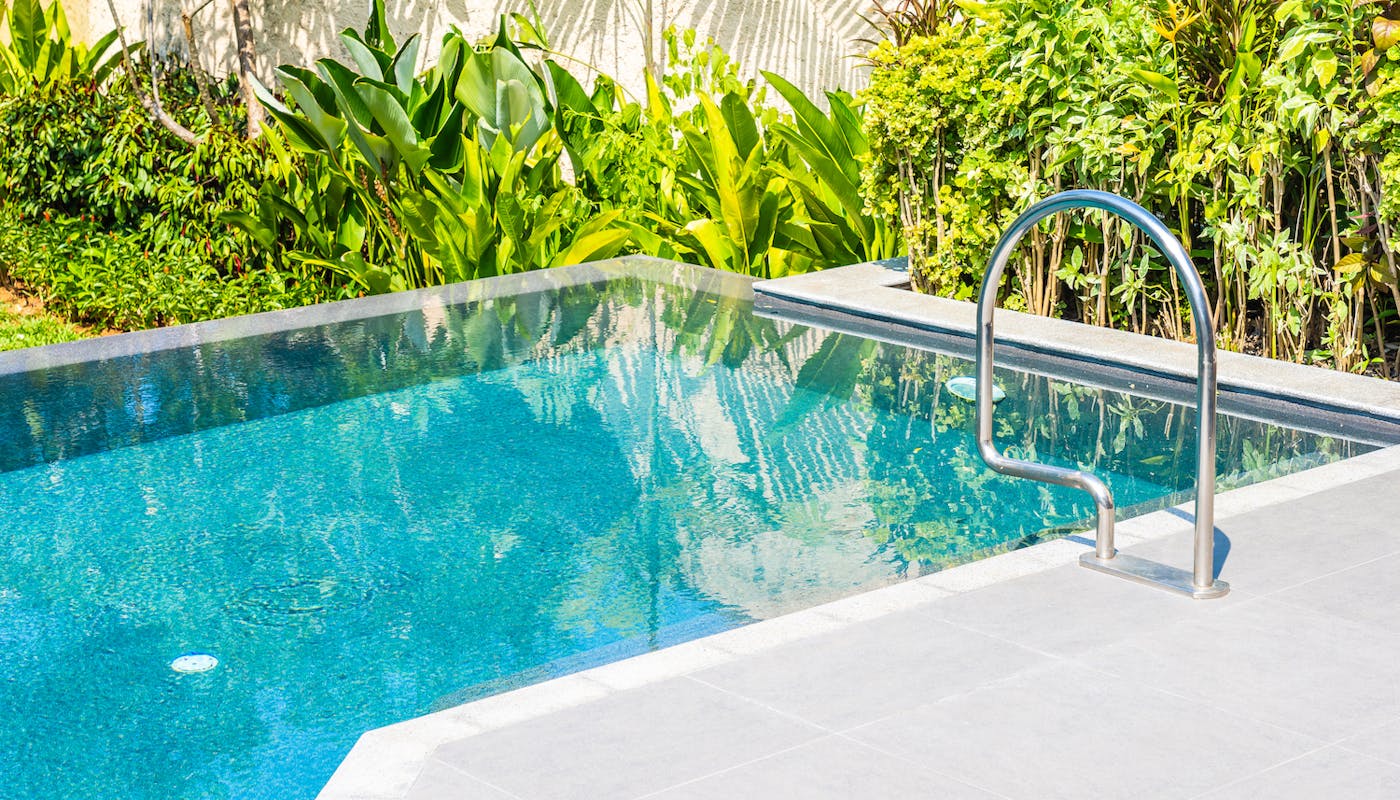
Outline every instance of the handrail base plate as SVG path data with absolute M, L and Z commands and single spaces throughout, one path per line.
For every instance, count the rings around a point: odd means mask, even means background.
M 1193 576 L 1189 571 L 1130 555 L 1119 553 L 1110 559 L 1099 559 L 1094 552 L 1082 554 L 1080 561 L 1082 566 L 1099 571 L 1196 599 L 1213 599 L 1225 596 L 1230 590 L 1228 583 L 1217 579 L 1211 586 L 1202 588 L 1194 585 Z

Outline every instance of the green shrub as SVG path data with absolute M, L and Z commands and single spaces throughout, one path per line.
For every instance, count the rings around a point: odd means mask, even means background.
M 22 316 L 0 310 L 0 351 L 12 350 L 70 341 L 82 338 L 82 334 L 71 325 L 48 316 Z
M 91 213 L 89 199 L 97 181 L 89 165 L 103 154 L 112 117 L 122 114 L 125 105 L 92 86 L 72 83 L 57 83 L 41 89 L 14 96 L 0 97 L 0 195 L 26 215 L 36 216 L 46 212 L 75 215 Z
M 999 232 L 1029 204 L 1066 188 L 1097 188 L 1128 196 L 1169 222 L 1190 250 L 1206 280 L 1220 345 L 1274 357 L 1400 375 L 1400 350 L 1389 364 L 1400 292 L 1395 260 L 1395 222 L 1400 213 L 1400 112 L 1395 112 L 1399 22 L 1376 16 L 1384 7 L 1345 0 L 1146 3 L 1098 3 L 1085 0 L 959 4 L 965 13 L 924 27 L 901 45 L 883 43 L 869 56 L 876 69 L 863 96 L 872 155 L 865 171 L 864 197 L 879 213 L 902 215 L 918 289 L 969 297 Z M 1013 263 L 1007 304 L 1041 313 L 1183 338 L 1195 336 L 1174 272 L 1133 228 L 1088 212 L 1062 215 L 1033 230 Z
M 109 329 L 130 330 L 186 323 L 304 305 L 334 299 L 339 295 L 318 280 L 303 280 L 269 268 L 242 270 L 226 276 L 204 258 L 183 248 L 148 249 L 142 233 L 121 235 L 92 222 L 56 216 L 41 222 L 19 219 L 11 207 L 0 205 L 0 281 L 17 282 L 37 295 L 50 310 L 82 323 Z

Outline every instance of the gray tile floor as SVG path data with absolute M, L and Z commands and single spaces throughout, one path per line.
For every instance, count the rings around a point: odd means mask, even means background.
M 1181 798 L 1298 800 L 1393 800 L 1400 797 L 1400 471 L 1220 521 L 1230 549 L 1220 572 L 1235 588 L 1223 601 L 1193 602 L 1069 565 L 1000 583 L 782 646 L 438 747 L 408 795 L 415 800 L 446 798 L 731 800 L 735 798 L 853 799 L 908 798 Z M 1179 537 L 1128 550 L 1185 564 L 1189 543 Z

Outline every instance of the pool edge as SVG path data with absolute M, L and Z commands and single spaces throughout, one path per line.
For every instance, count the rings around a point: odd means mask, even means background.
M 767 298 L 865 320 L 968 338 L 976 337 L 976 303 L 920 294 L 901 287 L 909 282 L 908 272 L 895 260 L 859 264 L 754 283 L 753 288 L 759 305 Z M 997 313 L 997 340 L 999 347 L 1018 347 L 1033 353 L 1049 353 L 1064 358 L 1194 381 L 1197 357 L 1195 345 L 1003 309 Z M 1217 353 L 1220 391 L 1275 398 L 1400 422 L 1400 383 L 1392 381 L 1221 350 Z
M 318 800 L 403 800 L 439 745 L 595 701 L 624 691 L 675 678 L 808 637 L 826 633 L 949 597 L 1073 563 L 1093 546 L 1088 538 L 1075 534 L 731 630 L 368 731 L 362 735 L 318 796 Z M 1219 494 L 1215 501 L 1219 520 L 1325 491 L 1400 469 L 1400 445 Z M 1193 529 L 1190 503 L 1121 521 L 1118 526 L 1119 545 L 1129 546 L 1178 535 L 1188 539 Z

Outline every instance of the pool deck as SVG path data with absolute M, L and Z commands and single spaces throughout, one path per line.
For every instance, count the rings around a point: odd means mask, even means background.
M 1073 562 L 1090 544 L 1079 537 L 1058 540 L 368 733 L 322 793 L 322 798 L 523 798 L 803 798 L 1270 798 L 1400 798 L 1400 470 L 1400 446 L 1219 496 L 1217 559 L 1234 591 L 1221 600 L 1194 601 L 1081 568 Z M 1123 551 L 1180 564 L 1189 563 L 1190 514 L 1180 507 L 1120 523 Z
M 882 798 L 1214 798 L 1390 800 L 1400 797 L 1400 446 L 1218 495 L 1216 573 L 1233 587 L 1225 599 L 1196 601 L 1082 568 L 1076 562 L 1093 542 L 1071 536 L 365 733 L 320 795 L 323 800 L 765 798 L 878 800 Z M 766 294 L 780 302 L 839 316 L 832 326 L 878 337 L 931 330 L 966 351 L 973 323 L 971 306 L 894 289 L 906 277 L 884 265 L 857 265 L 768 284 Z M 1063 353 L 1109 380 L 1194 375 L 1194 347 L 1006 312 L 998 313 L 999 363 Z M 1275 396 L 1326 413 L 1368 416 L 1392 427 L 1400 416 L 1400 384 L 1221 353 L 1221 386 L 1250 408 Z M 1119 550 L 1180 566 L 1190 565 L 1191 509 L 1181 506 L 1119 523 Z

